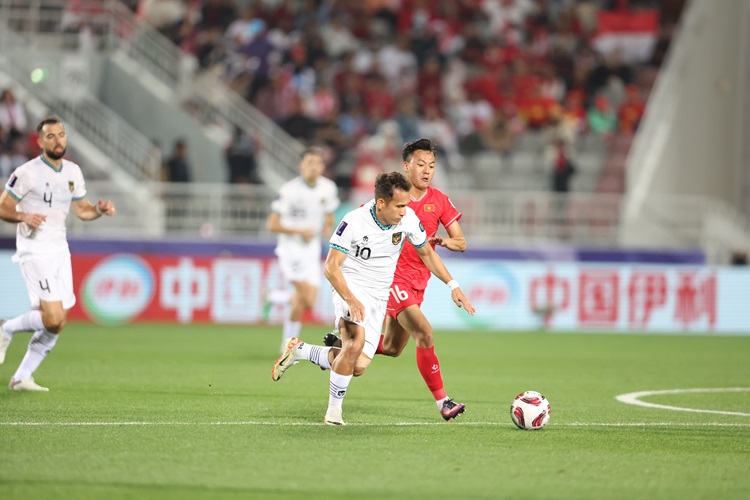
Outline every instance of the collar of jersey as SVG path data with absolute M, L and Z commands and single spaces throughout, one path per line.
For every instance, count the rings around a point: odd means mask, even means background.
M 51 168 L 57 172 L 61 172 L 63 166 L 62 162 L 59 169 L 57 168 L 53 165 L 45 158 L 43 154 L 39 156 L 43 163 L 44 163 Z
M 414 197 L 410 195 L 410 200 L 418 202 L 425 198 L 428 193 L 430 189 L 430 186 L 428 186 L 424 193 L 418 198 L 414 198 Z
M 393 226 L 391 225 L 384 225 L 380 222 L 375 213 L 375 204 L 373 204 L 370 208 L 370 215 L 371 213 L 373 219 L 380 229 L 384 230 L 388 230 Z

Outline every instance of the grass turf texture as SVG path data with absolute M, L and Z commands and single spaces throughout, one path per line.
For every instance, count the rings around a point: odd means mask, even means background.
M 634 391 L 697 388 L 750 387 L 750 337 L 607 335 L 584 334 L 437 332 L 437 348 L 449 394 L 468 406 L 458 423 L 444 423 L 415 366 L 413 342 L 399 359 L 377 357 L 363 378 L 353 379 L 344 407 L 345 428 L 322 425 L 328 397 L 328 373 L 304 361 L 289 370 L 280 382 L 271 382 L 270 369 L 278 353 L 280 330 L 270 327 L 180 326 L 134 326 L 111 328 L 71 323 L 56 348 L 34 376 L 50 393 L 16 393 L 0 388 L 0 495 L 4 500 L 35 498 L 425 498 L 449 495 L 460 498 L 747 498 L 750 493 L 750 417 L 662 410 L 622 404 L 614 396 Z M 542 431 L 520 431 L 510 422 L 509 407 L 514 395 L 524 390 L 539 390 L 552 404 L 552 422 Z M 750 413 L 750 392 L 650 396 L 643 401 L 686 407 Z M 6 384 L 24 354 L 29 334 L 18 334 L 11 345 L 0 378 Z M 325 328 L 305 327 L 302 338 L 319 343 Z

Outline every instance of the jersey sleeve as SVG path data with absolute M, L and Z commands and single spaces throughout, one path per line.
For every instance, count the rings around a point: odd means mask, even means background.
M 351 224 L 349 217 L 345 216 L 343 220 L 341 221 L 331 237 L 329 241 L 329 248 L 337 250 L 342 252 L 348 254 L 351 248 L 351 244 L 355 237 L 355 231 Z
M 289 207 L 290 197 L 286 186 L 282 186 L 277 196 L 271 204 L 271 211 L 275 212 L 282 215 L 289 212 Z
M 334 213 L 341 203 L 338 196 L 338 189 L 335 183 L 331 182 L 325 202 L 325 213 Z
M 79 167 L 76 173 L 76 180 L 74 184 L 74 190 L 72 196 L 73 200 L 81 200 L 87 196 L 84 177 Z
M 449 225 L 458 220 L 462 217 L 462 213 L 455 207 L 447 195 L 441 193 L 441 206 L 440 221 L 443 226 L 447 228 Z
M 404 218 L 405 224 L 404 224 L 407 237 L 412 245 L 416 248 L 424 246 L 427 242 L 427 235 L 423 225 L 414 212 L 409 208 L 405 217 Z
M 30 171 L 18 167 L 11 175 L 5 186 L 6 192 L 17 201 L 19 201 L 32 189 L 33 179 Z

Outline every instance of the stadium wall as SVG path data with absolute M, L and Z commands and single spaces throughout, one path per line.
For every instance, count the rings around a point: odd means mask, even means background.
M 621 238 L 623 244 L 648 244 L 655 247 L 670 245 L 674 238 L 673 228 L 669 222 L 681 214 L 670 214 L 670 218 L 655 215 L 660 213 L 649 202 L 655 198 L 673 195 L 692 195 L 721 200 L 741 212 L 747 205 L 745 188 L 750 182 L 746 141 L 749 123 L 745 120 L 748 106 L 746 73 L 750 0 L 727 0 L 722 2 L 693 1 L 688 3 L 670 47 L 670 52 L 660 72 L 627 161 L 627 183 L 625 207 Z
M 531 254 L 508 249 L 484 250 L 468 256 L 443 254 L 450 269 L 479 312 L 471 318 L 452 303 L 447 288 L 434 277 L 427 290 L 423 309 L 436 329 L 526 330 L 691 333 L 750 334 L 750 308 L 746 308 L 743 291 L 750 285 L 750 270 L 745 268 L 711 267 L 696 262 L 698 255 L 667 252 L 642 254 L 640 263 L 626 251 L 609 251 L 610 261 L 605 263 L 601 254 L 581 254 L 595 259 L 527 259 Z M 73 240 L 70 245 L 73 252 L 74 281 L 78 303 L 71 312 L 71 319 L 110 325 L 135 322 L 220 323 L 248 324 L 261 322 L 264 291 L 282 287 L 281 277 L 270 242 L 160 242 L 150 241 L 132 242 Z M 0 272 L 5 286 L 0 290 L 0 317 L 8 318 L 28 309 L 28 300 L 17 264 L 12 263 L 8 239 L 0 247 Z M 329 288 L 323 285 L 313 311 L 305 320 L 328 325 L 333 315 Z M 271 323 L 282 322 L 283 308 L 274 308 L 269 317 Z

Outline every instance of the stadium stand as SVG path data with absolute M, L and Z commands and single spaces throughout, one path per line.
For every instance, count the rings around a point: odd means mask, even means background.
M 465 0 L 435 4 L 414 0 L 375 2 L 171 1 L 109 2 L 42 0 L 0 0 L 0 22 L 9 23 L 4 38 L 21 33 L 28 52 L 63 46 L 70 53 L 102 54 L 109 61 L 96 70 L 84 106 L 70 98 L 41 104 L 61 114 L 85 139 L 76 154 L 91 150 L 82 163 L 94 165 L 104 155 L 120 170 L 120 183 L 138 192 L 138 199 L 156 198 L 150 233 L 179 230 L 194 235 L 209 222 L 214 235 L 263 233 L 262 226 L 242 220 L 200 220 L 201 215 L 166 224 L 176 214 L 189 213 L 173 206 L 192 206 L 189 190 L 204 193 L 207 199 L 245 205 L 252 186 L 226 186 L 225 149 L 241 130 L 257 162 L 258 179 L 273 188 L 293 174 L 296 156 L 306 142 L 326 146 L 330 172 L 354 204 L 380 170 L 398 168 L 400 144 L 417 135 L 432 136 L 440 144 L 444 169 L 435 181 L 467 205 L 467 230 L 474 240 L 568 241 L 604 245 L 616 244 L 620 217 L 617 208 L 626 186 L 624 164 L 685 2 L 681 0 L 641 1 L 600 1 Z M 154 143 L 170 144 L 184 135 L 190 144 L 195 181 L 188 186 L 161 184 Z M 242 217 L 251 210 L 261 218 L 266 207 L 211 210 L 218 217 Z M 567 207 L 590 207 L 567 214 L 565 231 L 560 230 L 557 197 L 570 198 Z M 555 169 L 569 161 L 575 172 L 564 185 L 554 183 Z M 623 44 L 618 27 L 625 21 L 637 27 L 638 36 Z M 10 80 L 39 101 L 39 93 L 18 73 Z M 150 109 L 164 120 L 144 120 L 143 109 Z M 130 230 L 141 231 L 137 219 L 124 222 Z M 127 189 L 112 197 L 126 203 Z M 253 194 L 249 199 L 265 204 L 265 196 Z M 694 237 L 675 244 L 696 245 Z M 108 181 L 109 164 L 100 178 Z M 41 68 L 21 67 L 26 74 Z

